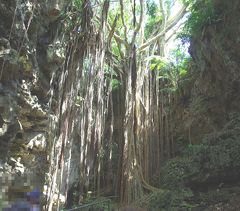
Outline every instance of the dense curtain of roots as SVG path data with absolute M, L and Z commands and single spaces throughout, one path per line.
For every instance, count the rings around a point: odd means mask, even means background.
M 61 193 L 67 197 L 69 186 L 69 177 L 73 167 L 78 165 L 79 187 L 79 194 L 83 194 L 84 191 L 89 190 L 100 191 L 100 175 L 102 167 L 101 159 L 101 155 L 105 126 L 105 116 L 107 116 L 109 96 L 109 87 L 104 76 L 105 45 L 103 41 L 105 30 L 106 15 L 103 14 L 101 26 L 98 31 L 95 31 L 92 23 L 92 8 L 87 0 L 81 5 L 84 9 L 80 20 L 76 22 L 74 28 L 80 28 L 84 31 L 84 35 L 77 34 L 64 35 L 69 37 L 66 49 L 66 58 L 60 75 L 54 74 L 52 81 L 58 81 L 58 88 L 57 92 L 59 105 L 55 115 L 50 116 L 52 124 L 50 139 L 52 142 L 49 148 L 51 151 L 49 177 L 46 182 L 48 186 L 47 195 L 47 209 L 51 210 L 57 193 L 59 198 Z M 72 160 L 72 150 L 78 146 L 79 160 Z M 53 96 L 54 95 L 56 90 L 51 90 Z
M 47 187 L 47 210 L 52 210 L 54 199 L 62 194 L 67 198 L 70 185 L 71 172 L 76 170 L 78 178 L 78 192 L 80 201 L 86 192 L 90 191 L 96 195 L 108 192 L 117 197 L 124 203 L 129 203 L 143 196 L 144 191 L 153 191 L 157 190 L 154 183 L 159 174 L 162 161 L 171 156 L 173 146 L 170 134 L 170 120 L 169 113 L 165 108 L 170 102 L 171 96 L 161 93 L 160 89 L 162 85 L 157 77 L 156 73 L 149 70 L 149 63 L 142 58 L 149 56 L 146 52 L 136 55 L 136 50 L 133 44 L 129 50 L 127 58 L 117 74 L 121 81 L 121 85 L 117 90 L 113 90 L 111 84 L 113 67 L 106 53 L 106 27 L 109 2 L 105 1 L 103 5 L 99 29 L 95 27 L 92 20 L 94 13 L 89 0 L 83 1 L 81 19 L 75 23 L 75 29 L 80 27 L 84 34 L 65 34 L 65 40 L 68 36 L 66 44 L 65 61 L 60 73 L 53 73 L 50 105 L 54 96 L 59 103 L 58 108 L 50 113 L 51 128 L 49 149 L 51 153 L 49 157 L 50 165 L 49 174 L 46 181 Z M 58 88 L 53 88 L 53 81 L 58 83 Z M 73 154 L 77 147 L 78 159 Z

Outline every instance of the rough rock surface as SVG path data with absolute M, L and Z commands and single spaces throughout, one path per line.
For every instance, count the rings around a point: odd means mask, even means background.
M 227 122 L 231 119 L 231 115 L 235 112 L 240 112 L 240 106 L 239 108 L 240 98 L 238 92 L 240 87 L 239 60 L 239 50 L 240 40 L 238 34 L 240 33 L 239 22 L 239 14 L 240 2 L 231 0 L 232 1 L 215 0 L 214 3 L 214 10 L 216 13 L 216 17 L 203 27 L 200 33 L 194 35 L 191 41 L 191 45 L 189 51 L 193 59 L 192 68 L 193 75 L 188 84 L 185 85 L 176 104 L 176 126 L 175 124 L 176 139 L 180 139 L 190 143 L 200 143 L 203 137 L 207 134 L 216 132 L 222 129 Z
M 50 110 L 49 105 L 51 81 L 52 74 L 56 72 L 60 68 L 63 63 L 63 51 L 59 39 L 60 35 L 59 31 L 61 28 L 60 11 L 66 7 L 68 1 L 62 1 L 59 5 L 56 0 L 46 1 L 40 1 L 30 0 L 24 1 L 4 0 L 0 2 L 0 107 L 0 174 L 8 179 L 4 182 L 1 180 L 1 186 L 7 188 L 12 188 L 13 197 L 16 190 L 23 189 L 26 185 L 29 189 L 36 188 L 42 190 L 45 180 L 45 174 L 48 170 L 48 160 L 47 156 L 49 144 L 49 122 L 48 115 Z
M 239 210 L 239 199 L 234 196 L 239 194 L 239 178 L 240 174 L 239 169 L 239 148 L 240 144 L 239 133 L 240 124 L 239 120 L 240 112 L 240 98 L 239 94 L 240 82 L 240 76 L 239 67 L 240 63 L 239 56 L 240 38 L 239 40 L 240 26 L 239 18 L 240 16 L 240 2 L 232 0 L 228 1 L 220 0 L 214 0 L 213 5 L 216 17 L 203 27 L 200 33 L 193 34 L 189 51 L 193 59 L 192 66 L 192 74 L 189 81 L 184 85 L 176 101 L 174 110 L 173 131 L 176 147 L 175 153 L 177 157 L 169 161 L 163 172 L 167 169 L 167 175 L 163 175 L 163 179 L 169 180 L 169 184 L 175 184 L 179 182 L 185 187 L 190 188 L 191 191 L 186 193 L 193 193 L 196 200 L 197 208 L 192 210 Z M 235 188 L 236 192 L 227 190 L 227 188 Z

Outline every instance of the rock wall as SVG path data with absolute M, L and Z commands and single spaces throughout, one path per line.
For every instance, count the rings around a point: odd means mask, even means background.
M 160 211 L 163 206 L 165 206 L 163 210 L 170 210 L 176 207 L 186 210 L 191 206 L 191 210 L 239 210 L 239 205 L 240 179 L 240 173 L 239 169 L 240 163 L 239 155 L 240 149 L 240 106 L 239 88 L 240 88 L 239 56 L 240 39 L 239 41 L 240 25 L 239 19 L 240 15 L 240 2 L 232 0 L 228 1 L 220 0 L 214 0 L 213 4 L 215 15 L 214 19 L 209 19 L 208 23 L 204 25 L 199 32 L 193 34 L 189 51 L 193 59 L 191 66 L 191 72 L 188 79 L 175 97 L 175 102 L 173 106 L 173 121 L 172 119 L 175 148 L 175 157 L 169 160 L 162 169 L 160 178 L 162 187 L 170 190 L 170 195 L 166 194 L 166 202 L 173 201 L 170 203 L 163 203 L 163 198 L 158 199 L 157 203 L 152 202 L 152 205 L 157 206 Z M 158 194 L 161 198 L 165 196 Z
M 235 112 L 239 113 L 239 107 L 240 99 L 238 92 L 240 87 L 239 60 L 239 51 L 240 41 L 238 35 L 240 31 L 238 18 L 239 14 L 240 3 L 236 1 L 230 1 L 214 0 L 213 5 L 216 16 L 213 20 L 209 20 L 208 24 L 203 27 L 200 33 L 193 35 L 189 51 L 193 59 L 192 68 L 192 73 L 191 77 L 183 89 L 175 106 L 176 113 L 175 138 L 188 143 L 200 143 L 203 137 L 207 134 L 212 133 L 216 133 L 223 128 L 225 124 L 229 121 Z
M 45 181 L 45 175 L 49 167 L 47 154 L 51 145 L 49 143 L 49 116 L 56 106 L 51 98 L 51 90 L 54 86 L 51 80 L 53 73 L 59 71 L 64 61 L 64 44 L 61 44 L 59 39 L 62 35 L 61 29 L 63 25 L 60 13 L 68 6 L 68 1 L 62 1 L 59 5 L 57 0 L 49 0 L 43 1 L 29 0 L 25 1 L 17 0 L 4 0 L 0 2 L 0 109 L 0 174 L 7 180 L 1 180 L 0 186 L 10 193 L 13 201 L 15 192 L 24 189 L 30 190 L 34 188 L 43 189 L 43 185 Z

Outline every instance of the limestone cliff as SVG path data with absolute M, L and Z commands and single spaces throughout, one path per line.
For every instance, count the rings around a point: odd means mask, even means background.
M 239 169 L 240 162 L 239 157 L 240 144 L 239 139 L 240 133 L 239 129 L 240 103 L 239 89 L 240 87 L 239 56 L 240 39 L 239 41 L 240 25 L 239 19 L 240 13 L 240 2 L 232 0 L 228 1 L 220 0 L 214 0 L 213 5 L 215 14 L 215 18 L 204 25 L 198 33 L 194 33 L 192 37 L 189 52 L 193 59 L 191 66 L 191 73 L 188 80 L 179 91 L 173 110 L 174 116 L 173 125 L 173 131 L 175 143 L 175 158 L 170 160 L 163 169 L 162 176 L 162 181 L 166 186 L 175 184 L 174 189 L 179 183 L 181 191 L 185 187 L 190 188 L 190 192 L 194 195 L 186 197 L 188 202 L 192 205 L 193 200 L 196 206 L 192 206 L 192 210 L 239 210 L 239 178 L 240 174 Z
M 237 17 L 239 16 L 239 2 L 233 1 L 226 1 L 216 0 L 214 3 L 214 9 L 216 16 L 214 20 L 210 20 L 208 24 L 203 26 L 200 33 L 194 34 L 191 40 L 191 45 L 189 51 L 193 59 L 191 70 L 192 74 L 190 79 L 182 89 L 176 106 L 177 110 L 176 114 L 184 124 L 176 123 L 177 130 L 182 134 L 177 137 L 187 140 L 190 143 L 200 143 L 205 134 L 217 132 L 230 120 L 233 113 L 235 112 L 239 113 L 239 106 L 240 99 L 238 93 L 240 85 L 240 75 L 238 70 L 239 64 L 239 53 L 238 49 L 240 42 L 238 35 L 239 31 L 239 22 Z
M 36 188 L 43 190 L 43 186 L 45 182 L 45 174 L 48 170 L 49 166 L 47 157 L 49 146 L 49 114 L 50 110 L 49 104 L 51 95 L 50 90 L 52 74 L 59 70 L 64 60 L 61 50 L 64 47 L 59 42 L 61 25 L 60 11 L 67 7 L 67 1 L 62 1 L 63 3 L 59 5 L 56 0 L 48 1 L 37 1 L 31 0 L 25 1 L 5 0 L 0 2 L 0 107 L 0 173 L 6 180 L 1 180 L 1 188 L 10 193 L 13 201 L 16 196 L 16 192 L 22 189 L 30 190 Z M 54 102 L 52 106 L 54 109 Z

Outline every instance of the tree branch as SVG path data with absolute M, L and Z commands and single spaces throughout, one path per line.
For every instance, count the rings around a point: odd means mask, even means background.
M 172 18 L 173 19 L 168 20 L 166 26 L 162 31 L 152 38 L 151 38 L 148 40 L 142 45 L 138 48 L 138 51 L 142 51 L 143 50 L 156 41 L 162 36 L 167 33 L 170 29 L 178 23 L 181 18 L 185 15 L 186 11 L 186 6 L 182 6 L 181 10 L 177 13 L 177 15 Z
M 132 46 L 135 42 L 136 36 L 140 29 L 143 21 L 143 0 L 140 0 L 140 7 L 141 9 L 139 22 L 135 28 L 134 33 L 131 44 Z
M 113 37 L 115 38 L 116 42 L 120 43 L 124 45 L 125 45 L 126 48 L 128 48 L 129 44 L 124 40 L 117 34 L 114 32 L 113 33 Z M 108 30 L 111 31 L 112 29 L 110 25 L 108 24 L 107 23 Z
M 116 27 L 117 21 L 119 17 L 118 13 L 115 18 L 112 26 L 110 30 L 108 38 L 108 43 L 107 41 L 108 45 L 109 47 L 111 42 L 113 35 L 114 37 L 114 32 Z
M 123 0 L 120 0 L 121 14 L 121 18 L 124 29 L 125 42 L 127 43 L 127 29 L 124 18 L 124 13 Z

